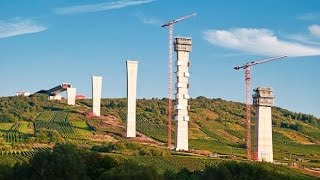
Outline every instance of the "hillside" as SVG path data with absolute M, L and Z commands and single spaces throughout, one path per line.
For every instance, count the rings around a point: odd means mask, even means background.
M 225 101 L 221 99 L 208 99 L 204 97 L 199 97 L 190 101 L 190 114 L 191 118 L 189 131 L 190 149 L 195 149 L 208 150 L 214 153 L 225 155 L 231 154 L 241 158 L 245 158 L 245 141 L 244 114 L 245 106 L 241 103 Z M 310 115 L 299 113 L 295 113 L 275 106 L 272 111 L 274 150 L 274 156 L 275 160 L 287 162 L 290 161 L 295 162 L 299 162 L 304 165 L 308 164 L 316 167 L 320 167 L 320 130 L 320 119 Z M 166 128 L 165 124 L 166 118 L 166 99 L 153 99 L 147 100 L 143 99 L 137 101 L 137 127 L 139 131 L 160 141 L 166 142 Z M 123 120 L 125 119 L 126 99 L 106 99 L 102 101 L 103 107 L 103 114 L 112 114 Z M 252 137 L 254 137 L 254 112 L 252 108 Z M 80 103 L 90 106 L 89 101 Z
M 199 97 L 190 100 L 190 106 L 189 141 L 191 154 L 198 156 L 192 156 L 195 160 L 184 157 L 189 154 L 169 152 L 166 148 L 166 107 L 167 99 L 141 99 L 137 101 L 137 128 L 139 133 L 137 138 L 125 139 L 126 99 L 103 99 L 101 111 L 102 116 L 98 118 L 87 116 L 91 106 L 91 100 L 84 100 L 78 101 L 76 106 L 68 106 L 63 102 L 48 101 L 46 97 L 41 95 L 35 95 L 31 97 L 0 97 L 0 154 L 1 158 L 0 163 L 14 163 L 27 161 L 38 151 L 42 149 L 50 149 L 57 143 L 71 143 L 83 148 L 110 153 L 117 158 L 117 154 L 123 154 L 129 159 L 146 164 L 152 164 L 156 161 L 161 161 L 163 168 L 168 167 L 168 162 L 173 167 L 177 167 L 176 162 L 184 162 L 181 168 L 198 169 L 204 168 L 205 165 L 214 163 L 216 158 L 240 160 L 245 159 L 245 141 L 244 114 L 245 106 L 241 103 L 227 101 L 220 99 L 208 99 L 204 97 Z M 274 160 L 279 163 L 293 163 L 298 167 L 305 167 L 316 170 L 320 168 L 320 119 L 313 116 L 300 113 L 295 113 L 275 106 L 272 110 L 274 153 Z M 254 112 L 252 108 L 252 138 L 254 133 Z M 143 155 L 157 155 L 151 158 Z M 172 154 L 168 158 L 165 154 Z M 167 158 L 158 158 L 164 156 Z

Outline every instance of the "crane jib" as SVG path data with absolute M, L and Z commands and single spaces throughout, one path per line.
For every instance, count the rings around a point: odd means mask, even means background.
M 196 16 L 196 13 L 192 13 L 194 14 L 189 15 L 176 19 L 172 20 L 167 23 L 164 24 L 160 27 L 166 27 L 172 25 L 173 25 L 173 24 L 185 19 L 189 18 L 193 16 Z
M 267 62 L 276 60 L 281 59 L 287 57 L 287 55 L 282 55 L 284 56 L 279 56 L 268 58 L 258 60 L 249 62 L 242 66 L 237 66 L 233 69 L 239 70 L 241 68 L 245 69 L 246 68 L 250 66 L 253 66 L 258 64 L 265 63 Z

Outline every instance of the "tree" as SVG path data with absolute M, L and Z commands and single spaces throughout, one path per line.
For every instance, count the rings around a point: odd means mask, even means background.
M 40 142 L 45 143 L 49 142 L 60 143 L 64 142 L 64 140 L 61 136 L 58 131 L 54 130 L 50 130 L 42 128 L 42 129 L 39 130 L 39 132 L 37 132 L 36 137 L 37 141 Z
M 0 122 L 5 123 L 16 122 L 18 120 L 13 114 L 5 112 L 0 112 Z
M 13 170 L 9 165 L 0 165 L 0 179 L 3 180 L 9 180 L 13 179 L 14 175 Z
M 88 176 L 92 179 L 99 179 L 103 173 L 116 166 L 117 164 L 117 163 L 113 158 L 106 156 L 102 156 L 101 154 L 95 153 L 90 152 L 89 154 L 88 152 L 83 154 L 87 167 L 87 172 Z
M 130 179 L 149 180 L 153 180 L 162 179 L 162 176 L 152 167 L 148 167 L 139 165 L 132 162 L 128 162 L 128 161 L 123 164 L 119 166 L 113 168 L 106 172 L 102 174 L 101 179 L 106 180 L 123 180 Z
M 86 164 L 84 158 L 80 152 L 75 146 L 71 145 L 57 145 L 52 152 L 48 151 L 42 151 L 38 153 L 31 159 L 30 164 L 30 171 L 29 171 L 31 179 L 72 179 L 70 180 L 77 179 L 86 179 L 87 177 Z
M 49 140 L 46 129 L 40 129 L 38 133 L 37 131 L 36 138 L 38 142 L 40 142 L 45 143 L 49 141 Z

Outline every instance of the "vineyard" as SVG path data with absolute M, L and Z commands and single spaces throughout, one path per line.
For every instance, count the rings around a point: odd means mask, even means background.
M 5 136 L 6 136 L 6 141 L 10 143 L 19 142 L 23 140 L 21 135 L 19 131 L 20 127 L 21 127 L 21 123 L 20 122 L 16 122 L 7 132 Z
M 86 135 L 87 134 L 86 130 L 76 128 L 73 123 L 68 120 L 68 113 L 63 111 L 43 111 L 34 121 L 34 126 L 30 126 L 30 123 L 22 121 L 16 122 L 12 124 L 7 123 L 1 124 L 1 129 L 2 135 L 4 139 L 8 144 L 0 147 L 3 151 L 0 151 L 0 164 L 6 164 L 12 166 L 16 163 L 21 164 L 28 161 L 38 151 L 52 149 L 48 146 L 38 147 L 28 143 L 27 139 L 31 137 L 25 133 L 29 127 L 34 128 L 34 132 L 36 136 L 41 130 L 45 129 L 57 131 L 64 139 L 64 142 L 75 144 L 81 147 L 90 147 L 97 144 L 87 139 Z
M 165 125 L 152 122 L 151 121 L 151 120 L 146 118 L 141 115 L 137 115 L 136 119 L 137 123 L 137 130 L 151 137 L 160 141 L 165 142 L 167 141 L 167 128 Z
M 149 155 L 153 146 L 158 150 L 163 148 L 162 143 L 154 142 L 141 143 L 139 151 L 131 146 L 114 145 L 117 142 L 130 142 L 137 143 L 129 138 L 125 138 L 126 110 L 126 99 L 102 99 L 101 117 L 88 117 L 84 114 L 90 109 L 90 101 L 79 102 L 78 106 L 67 106 L 62 102 L 50 102 L 49 106 L 46 99 L 41 100 L 37 98 L 25 100 L 40 104 L 39 111 L 33 113 L 33 119 L 28 119 L 29 115 L 23 115 L 24 111 L 19 111 L 25 119 L 19 120 L 19 116 L 6 120 L 0 118 L 0 164 L 8 163 L 12 165 L 28 161 L 37 151 L 34 147 L 41 146 L 51 148 L 56 144 L 70 143 L 82 148 L 89 149 L 93 147 L 108 146 L 111 150 L 107 151 L 133 161 L 137 164 L 157 166 L 162 172 L 166 169 L 177 170 L 184 168 L 191 170 L 196 169 L 202 169 L 206 166 L 214 164 L 218 159 L 232 159 L 241 160 L 245 159 L 245 132 L 243 114 L 245 109 L 243 104 L 225 101 L 220 99 L 209 99 L 200 97 L 196 99 L 190 99 L 189 144 L 190 154 L 178 153 L 171 151 L 171 155 Z M 312 117 L 310 123 L 297 120 L 297 114 L 274 108 L 273 125 L 274 161 L 289 163 L 295 162 L 308 167 L 320 168 L 319 139 L 319 127 L 315 125 L 319 120 Z M 136 126 L 138 131 L 149 137 L 162 142 L 167 143 L 166 108 L 167 99 L 142 99 L 137 101 L 137 107 Z M 254 115 L 253 113 L 252 134 L 254 138 Z M 306 144 L 294 140 L 302 137 Z M 196 154 L 206 155 L 201 157 L 192 156 Z M 12 115 L 16 112 L 12 109 Z M 173 121 L 173 132 L 175 127 Z M 146 151 L 146 155 L 142 154 Z
M 136 125 L 137 131 L 138 131 L 151 137 L 162 142 L 166 142 L 167 140 L 167 128 L 165 125 L 158 122 L 156 122 L 151 119 L 146 117 L 142 114 L 137 114 L 136 117 Z M 126 122 L 126 113 L 119 113 L 120 119 L 124 122 Z M 176 142 L 174 140 L 174 137 L 172 137 L 172 142 Z
M 97 144 L 93 142 L 89 139 L 92 134 L 93 133 L 88 130 L 89 128 L 85 121 L 75 121 L 76 125 L 67 118 L 72 115 L 66 112 L 60 111 L 46 111 L 42 113 L 41 113 L 34 123 L 35 125 L 35 131 L 38 132 L 43 128 L 56 131 L 64 138 L 65 142 L 66 142 L 77 145 L 81 147 L 90 147 L 95 145 Z
M 34 147 L 28 150 L 20 150 L 4 151 L 0 151 L 0 165 L 7 165 L 12 166 L 16 164 L 16 163 L 21 164 L 22 164 L 29 161 L 29 159 L 33 157 L 36 152 L 45 150 L 49 150 L 49 148 L 47 147 Z
M 156 168 L 158 172 L 162 173 L 165 171 L 174 171 L 176 172 L 183 168 L 186 168 L 191 171 L 194 170 L 199 170 L 203 169 L 207 166 L 210 166 L 215 165 L 223 161 L 224 160 L 220 160 L 211 158 L 204 157 L 184 156 L 177 155 L 163 156 L 123 156 L 115 154 L 108 154 L 111 156 L 117 159 L 125 159 L 133 162 L 136 164 L 155 167 Z
M 42 113 L 41 113 L 39 117 L 35 120 L 34 125 L 35 123 L 35 131 L 38 132 L 43 128 L 53 130 L 55 130 L 59 132 L 61 136 L 65 138 L 76 139 L 82 138 L 78 133 L 73 124 L 67 120 L 68 113 L 64 112 L 46 111 Z

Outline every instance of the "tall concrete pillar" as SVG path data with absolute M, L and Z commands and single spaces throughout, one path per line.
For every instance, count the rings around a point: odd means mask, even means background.
M 253 104 L 255 108 L 255 117 L 256 115 L 255 124 L 255 138 L 254 159 L 258 161 L 262 161 L 273 162 L 273 153 L 272 130 L 272 119 L 271 108 L 274 104 L 274 97 L 273 92 L 271 88 L 263 87 L 259 87 L 255 89 L 254 90 L 255 94 L 253 96 Z
M 138 61 L 126 61 L 127 75 L 127 137 L 136 137 L 136 98 L 137 80 L 137 75 L 138 65 Z
M 189 95 L 188 91 L 189 85 L 189 68 L 190 64 L 189 59 L 189 54 L 191 50 L 191 43 L 192 43 L 190 38 L 178 37 L 180 38 L 175 38 L 174 48 L 177 53 L 176 70 L 176 76 L 177 80 L 176 82 L 175 107 L 176 115 L 174 119 L 176 120 L 176 141 L 175 148 L 177 151 L 181 150 L 188 151 L 188 123 L 189 119 L 188 112 L 189 108 L 188 103 Z
M 70 105 L 75 105 L 76 93 L 76 88 L 67 88 L 67 104 Z
M 94 116 L 100 116 L 100 109 L 101 99 L 102 83 L 102 77 L 96 76 L 92 76 L 92 112 Z

